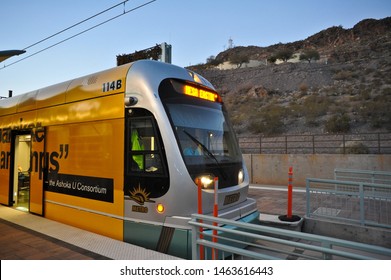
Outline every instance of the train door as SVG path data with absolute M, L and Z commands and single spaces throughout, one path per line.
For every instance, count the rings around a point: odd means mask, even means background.
M 11 160 L 10 179 L 10 193 L 12 193 L 12 198 L 13 206 L 21 210 L 25 211 L 29 211 L 30 197 L 30 165 L 31 143 L 31 133 L 18 132 L 13 135 L 12 139 L 11 148 Z
M 30 170 L 30 204 L 29 211 L 34 214 L 43 215 L 44 213 L 43 205 L 44 199 L 44 181 L 47 180 L 47 164 L 48 158 L 47 154 L 45 150 L 45 128 L 41 127 L 33 129 L 32 136 L 33 138 L 31 143 Z
M 126 136 L 126 150 L 125 195 L 130 197 L 132 200 L 140 203 L 140 205 L 144 205 L 145 200 L 161 197 L 168 191 L 169 185 L 168 171 L 166 157 L 164 152 L 164 148 L 158 128 L 152 114 L 145 110 L 141 109 L 134 109 L 127 119 Z M 144 197 L 140 202 L 138 198 L 141 194 L 148 194 L 148 197 Z
M 12 205 L 16 208 L 24 211 L 28 211 L 39 215 L 43 215 L 43 185 L 45 173 L 44 172 L 47 160 L 45 149 L 44 138 L 45 132 L 43 128 L 37 128 L 30 131 L 15 131 L 11 133 L 10 174 L 10 205 Z
M 157 200 L 169 191 L 169 184 L 168 167 L 164 147 L 159 129 L 153 115 L 149 111 L 142 109 L 136 108 L 128 110 L 126 118 L 126 145 L 124 189 L 125 203 L 124 241 L 159 251 L 164 251 L 158 247 L 162 228 L 152 224 L 155 222 L 161 222 L 164 218 L 164 208 L 159 208 Z M 148 224 L 130 221 L 129 218 L 148 221 Z M 164 240 L 171 240 L 172 234 L 169 238 Z

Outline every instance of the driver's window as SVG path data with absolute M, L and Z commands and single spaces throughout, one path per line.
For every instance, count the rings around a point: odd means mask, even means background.
M 155 132 L 152 121 L 152 118 L 148 117 L 142 117 L 140 118 L 131 119 L 130 124 L 129 151 L 130 153 L 128 159 L 130 162 L 129 166 L 131 172 L 163 173 L 161 159 L 159 152 L 159 144 L 158 139 L 155 134 Z

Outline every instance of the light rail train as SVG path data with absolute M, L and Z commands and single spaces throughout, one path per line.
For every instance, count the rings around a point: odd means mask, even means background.
M 213 181 L 218 178 L 218 199 L 219 217 L 252 222 L 256 221 L 259 214 L 254 200 L 247 197 L 249 178 L 237 141 L 220 96 L 206 79 L 187 69 L 155 61 L 141 60 L 0 101 L 0 203 L 25 210 L 60 222 L 182 258 L 191 258 L 191 232 L 188 223 L 191 214 L 198 212 L 197 186 L 195 182 L 202 179 L 202 212 L 208 214 L 213 213 L 214 197 Z

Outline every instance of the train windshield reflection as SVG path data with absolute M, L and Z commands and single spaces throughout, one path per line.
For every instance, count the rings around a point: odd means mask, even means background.
M 168 109 L 175 129 L 181 150 L 186 162 L 195 161 L 189 157 L 198 157 L 198 161 L 205 161 L 206 163 L 211 161 L 226 162 L 236 162 L 241 160 L 241 155 L 234 135 L 230 125 L 228 123 L 224 112 L 220 109 L 190 104 L 167 104 Z

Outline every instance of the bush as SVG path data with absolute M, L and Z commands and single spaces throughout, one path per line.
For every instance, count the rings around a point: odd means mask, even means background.
M 306 83 L 302 83 L 301 85 L 300 83 L 299 89 L 302 94 L 306 94 L 308 91 L 308 85 Z
M 387 87 L 382 90 L 382 95 L 387 96 L 391 96 L 391 87 Z
M 335 115 L 331 117 L 327 122 L 326 120 L 325 127 L 326 131 L 332 133 L 345 133 L 349 131 L 350 129 L 350 118 L 345 114 L 341 115 Z
M 328 109 L 331 104 L 330 100 L 327 97 L 323 96 L 319 96 L 314 95 L 310 96 L 304 101 L 303 106 L 303 115 L 305 116 L 306 122 L 307 124 L 312 125 L 316 125 L 316 118 L 327 114 Z
M 282 119 L 286 114 L 286 109 L 282 107 L 277 105 L 272 104 L 262 108 L 261 112 L 259 113 L 250 120 L 249 130 L 254 133 L 260 133 L 266 135 L 272 135 L 280 133 L 283 131 L 283 123 Z
M 278 59 L 284 60 L 282 61 L 286 62 L 291 58 L 293 58 L 293 51 L 289 49 L 283 49 L 279 51 L 275 54 L 275 57 Z
M 279 119 L 274 118 L 269 116 L 266 117 L 261 119 L 254 119 L 250 121 L 249 129 L 252 133 L 259 134 L 267 135 L 268 136 L 278 134 L 282 132 L 283 122 Z
M 350 71 L 348 70 L 342 70 L 340 71 L 334 75 L 334 79 L 337 80 L 349 80 L 353 75 L 354 74 Z
M 310 64 L 312 60 L 318 60 L 320 59 L 320 55 L 318 51 L 313 49 L 306 49 L 300 56 L 299 60 L 307 60 Z
M 367 121 L 375 128 L 380 128 L 385 127 L 390 130 L 391 126 L 391 109 L 390 111 L 391 98 L 387 98 L 387 96 L 381 96 L 374 99 L 364 103 L 362 105 L 359 109 L 362 118 Z
M 368 154 L 369 152 L 369 148 L 362 143 L 358 143 L 352 142 L 354 143 L 347 143 L 345 149 L 345 153 L 348 154 Z
M 237 68 L 241 68 L 242 64 L 250 62 L 249 61 L 249 57 L 247 55 L 236 53 L 234 53 L 230 58 L 230 63 L 237 66 Z

